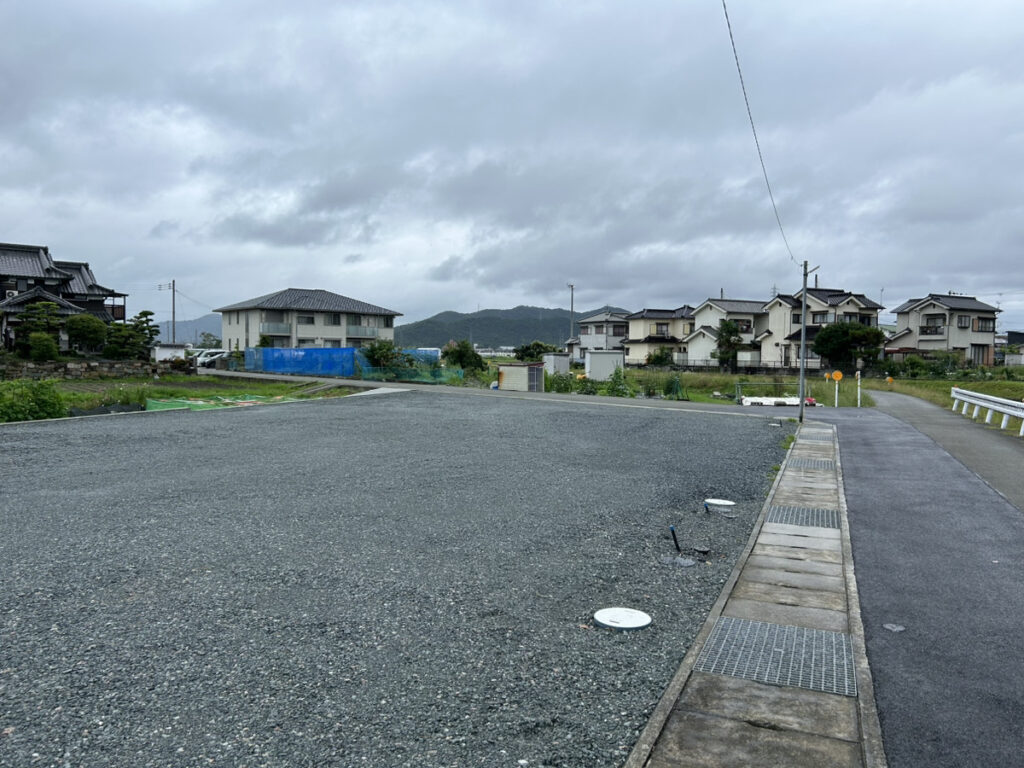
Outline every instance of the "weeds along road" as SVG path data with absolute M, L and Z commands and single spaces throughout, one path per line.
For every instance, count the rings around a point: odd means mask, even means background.
M 623 761 L 726 579 L 763 502 L 792 423 L 769 418 L 413 392 L 211 412 L 168 412 L 0 426 L 0 734 L 0 766 L 85 766 L 617 766 Z M 648 630 L 624 634 L 594 628 L 592 612 L 616 604 L 645 610 L 655 621 Z M 676 525 L 682 547 L 710 546 L 692 569 L 665 564 L 661 558 L 674 553 L 668 525 Z M 697 514 L 703 497 L 737 500 L 738 517 Z

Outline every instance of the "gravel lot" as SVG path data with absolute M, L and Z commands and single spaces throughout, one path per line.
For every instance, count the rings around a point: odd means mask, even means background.
M 734 565 L 784 453 L 780 443 L 795 425 L 769 426 L 771 419 L 589 404 L 413 392 L 213 412 L 164 412 L 0 427 L 0 766 L 618 766 L 623 762 Z M 614 604 L 639 608 L 655 618 L 648 630 L 624 633 L 594 627 L 592 612 Z M 667 528 L 674 523 L 684 548 L 705 542 L 712 550 L 689 569 L 662 562 L 675 552 Z M 708 495 L 737 500 L 736 519 L 696 512 Z

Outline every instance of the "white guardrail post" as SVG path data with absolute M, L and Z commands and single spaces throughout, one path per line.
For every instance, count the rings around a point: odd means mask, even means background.
M 1000 429 L 1006 429 L 1012 416 L 1022 421 L 1018 436 L 1024 437 L 1024 403 L 952 387 L 951 392 L 953 403 L 951 410 L 955 412 L 959 409 L 962 414 L 966 416 L 969 408 L 973 407 L 973 411 L 970 416 L 972 420 L 977 418 L 981 409 L 987 409 L 985 424 L 991 424 L 994 412 L 1002 414 Z

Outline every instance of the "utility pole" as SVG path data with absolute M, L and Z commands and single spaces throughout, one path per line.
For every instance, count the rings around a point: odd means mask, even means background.
M 574 284 L 568 282 L 567 285 L 570 289 L 570 327 L 568 339 L 573 339 L 574 323 Z
M 172 294 L 172 322 L 171 327 L 172 335 L 171 342 L 176 343 L 176 282 L 173 278 L 169 284 L 160 284 L 157 286 L 158 290 L 170 290 Z
M 808 263 L 805 259 L 803 263 L 803 279 L 801 313 L 799 380 L 799 423 L 803 424 L 804 419 L 806 384 L 806 326 L 807 304 L 806 296 L 808 275 L 816 271 L 819 267 L 808 270 Z

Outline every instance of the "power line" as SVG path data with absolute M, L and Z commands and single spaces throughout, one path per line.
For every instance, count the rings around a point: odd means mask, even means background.
M 764 178 L 779 230 L 792 263 L 798 263 L 794 257 L 785 234 L 765 165 L 762 152 L 756 130 L 740 64 L 725 0 L 722 0 L 723 10 L 725 17 L 735 62 L 753 136 Z

